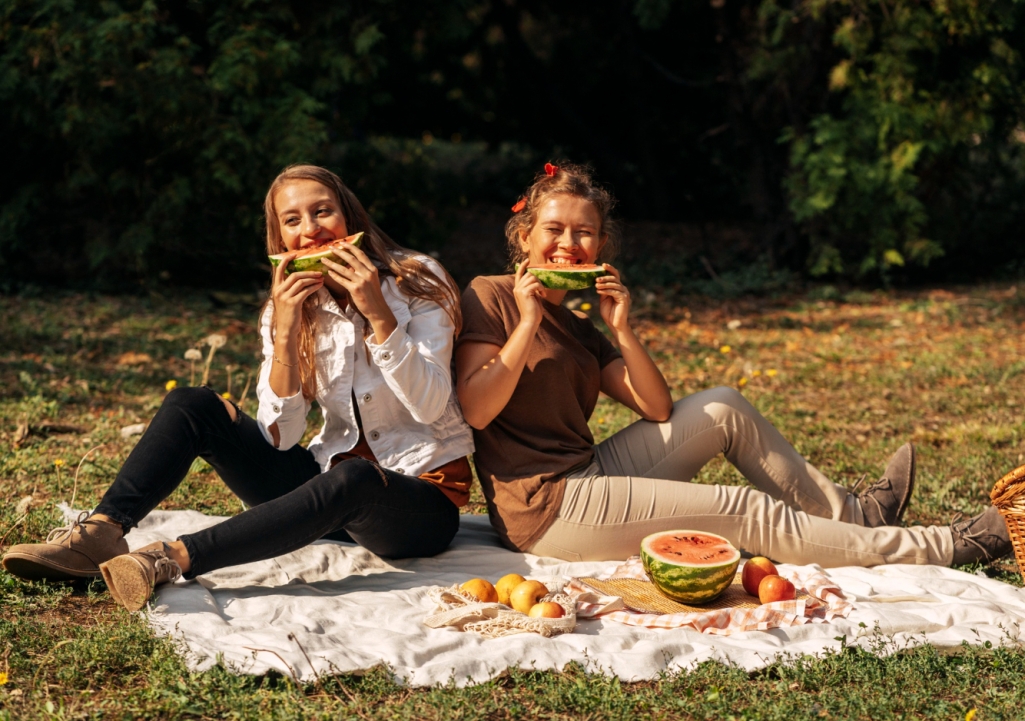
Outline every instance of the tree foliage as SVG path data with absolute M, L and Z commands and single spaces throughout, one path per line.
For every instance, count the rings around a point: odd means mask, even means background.
M 262 261 L 260 210 L 265 187 L 281 167 L 300 160 L 325 164 L 340 172 L 388 231 L 413 246 L 442 242 L 447 210 L 477 200 L 510 203 L 542 160 L 563 157 L 592 162 L 621 199 L 624 215 L 654 219 L 752 223 L 772 263 L 821 274 L 884 279 L 928 266 L 932 273 L 987 268 L 1022 256 L 1020 228 L 1025 224 L 1024 0 L 709 0 L 619 0 L 600 7 L 583 0 L 460 0 L 401 3 L 396 0 L 96 0 L 0 0 L 0 127 L 10 171 L 0 178 L 0 277 L 29 282 L 44 267 L 50 279 L 112 284 L 164 274 L 179 282 L 251 278 Z

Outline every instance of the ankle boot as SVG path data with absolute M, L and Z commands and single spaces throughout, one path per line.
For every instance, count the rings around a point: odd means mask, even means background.
M 88 512 L 83 511 L 76 520 L 66 526 L 52 530 L 44 543 L 14 545 L 3 557 L 2 565 L 9 572 L 27 580 L 72 580 L 82 578 L 96 578 L 100 576 L 99 565 L 115 556 L 129 552 L 121 526 L 106 522 L 88 519 Z
M 899 524 L 908 505 L 914 485 L 916 470 L 916 456 L 914 446 L 910 443 L 905 443 L 892 457 L 881 478 L 858 497 L 867 527 L 894 526 Z
M 1005 521 L 995 506 L 991 506 L 975 517 L 963 520 L 956 518 L 950 526 L 954 542 L 954 553 L 952 565 L 961 565 L 974 562 L 990 562 L 1010 553 L 1012 546 Z

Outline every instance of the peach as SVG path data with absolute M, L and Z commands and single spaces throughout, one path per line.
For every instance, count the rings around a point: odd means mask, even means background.
M 551 618 L 562 618 L 565 614 L 565 610 L 560 604 L 550 601 L 538 603 L 531 607 L 528 614 L 530 617 Z
M 742 573 L 742 584 L 746 592 L 753 596 L 758 596 L 758 588 L 761 581 L 766 575 L 778 575 L 778 571 L 772 562 L 766 558 L 759 555 L 748 560 L 745 564 Z
M 526 580 L 515 587 L 510 594 L 510 604 L 513 609 L 525 614 L 529 613 L 530 609 L 549 593 L 547 587 L 541 582 L 534 580 Z
M 511 573 L 502 577 L 495 585 L 498 596 L 498 602 L 506 605 L 510 605 L 510 594 L 515 587 L 527 580 L 522 576 L 515 573 Z
M 794 584 L 788 580 L 776 575 L 767 575 L 760 581 L 758 589 L 758 595 L 760 603 L 764 604 L 779 601 L 793 600 L 796 596 L 796 590 Z
M 479 578 L 475 578 L 467 581 L 460 586 L 460 590 L 465 591 L 482 603 L 493 603 L 498 602 L 498 595 L 496 589 L 489 581 Z

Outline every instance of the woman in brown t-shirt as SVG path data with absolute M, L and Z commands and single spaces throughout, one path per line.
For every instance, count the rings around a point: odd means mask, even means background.
M 721 386 L 673 402 L 667 384 L 629 324 L 630 294 L 613 265 L 603 264 L 607 274 L 596 281 L 601 315 L 613 338 L 615 346 L 586 318 L 560 305 L 568 291 L 547 289 L 525 267 L 544 264 L 587 265 L 610 255 L 616 231 L 609 216 L 614 200 L 581 165 L 547 165 L 514 208 L 506 233 L 513 261 L 520 265 L 514 275 L 475 278 L 462 297 L 463 327 L 456 349 L 457 392 L 467 422 L 474 428 L 475 460 L 493 525 L 510 548 L 568 560 L 613 560 L 635 555 L 646 534 L 675 529 L 692 529 L 723 535 L 739 548 L 783 562 L 816 563 L 826 567 L 896 563 L 952 564 L 997 557 L 1011 551 L 1005 526 L 993 507 L 976 517 L 947 527 L 898 527 L 915 479 L 914 448 L 908 443 L 896 452 L 881 480 L 859 496 L 832 482 L 800 455 L 738 391 Z M 596 446 L 587 424 L 600 392 L 631 408 L 643 418 Z M 700 468 L 721 452 L 756 488 L 688 483 Z

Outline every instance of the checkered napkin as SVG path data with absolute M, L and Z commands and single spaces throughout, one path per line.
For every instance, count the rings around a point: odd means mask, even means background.
M 848 616 L 853 607 L 844 597 L 838 586 L 819 572 L 797 569 L 790 573 L 781 574 L 793 582 L 800 593 L 796 600 L 775 602 L 751 607 L 734 607 L 710 609 L 702 611 L 658 614 L 636 612 L 628 609 L 620 597 L 600 595 L 578 579 L 573 578 L 564 590 L 576 601 L 578 620 L 600 617 L 628 625 L 656 628 L 688 628 L 714 635 L 729 635 L 737 632 L 796 626 L 812 623 L 825 623 L 835 618 Z M 595 577 L 599 579 L 630 579 L 648 581 L 639 557 L 634 556 L 610 573 Z

